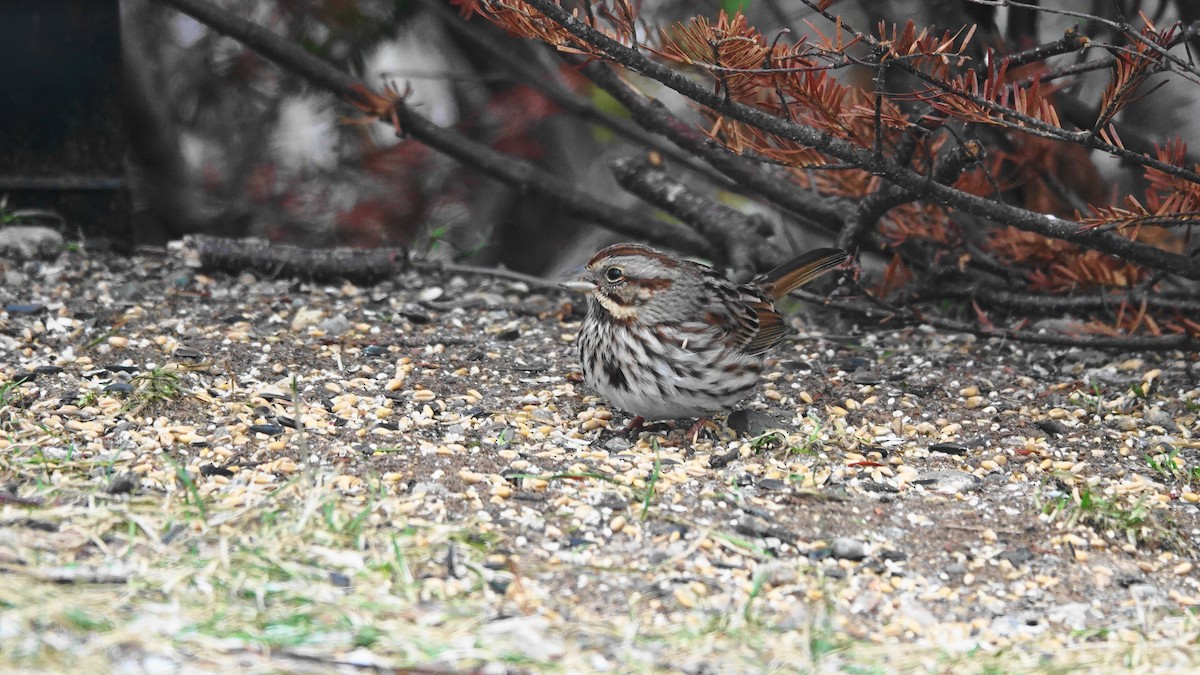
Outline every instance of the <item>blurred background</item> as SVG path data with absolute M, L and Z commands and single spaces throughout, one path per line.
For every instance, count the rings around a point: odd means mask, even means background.
M 110 242 L 122 248 L 166 242 L 190 231 L 235 236 L 255 235 L 308 246 L 403 246 L 440 258 L 543 274 L 617 237 L 410 140 L 399 138 L 384 124 L 359 123 L 357 111 L 190 18 L 149 0 L 5 0 L 0 5 L 0 82 L 6 98 L 0 130 L 0 193 L 5 213 L 41 213 L 70 236 Z M 377 90 L 386 82 L 411 91 L 410 104 L 437 124 L 578 183 L 603 201 L 643 211 L 647 219 L 665 217 L 616 185 L 608 162 L 638 149 L 637 144 L 550 100 L 547 86 L 569 91 L 603 113 L 623 115 L 618 106 L 541 45 L 516 39 L 478 18 L 466 19 L 446 0 L 216 0 L 218 4 L 362 78 Z M 860 28 L 908 20 L 952 32 L 976 24 L 975 47 L 1014 51 L 1055 40 L 1073 25 L 1100 39 L 1108 28 L 1068 16 L 995 7 L 958 0 L 846 0 L 834 9 Z M 645 0 L 639 4 L 645 25 L 655 26 L 741 8 L 767 36 L 789 27 L 788 41 L 827 24 L 798 1 Z M 1153 141 L 1195 136 L 1200 124 L 1200 87 L 1166 87 L 1123 111 L 1121 120 Z M 1110 18 L 1146 16 L 1161 24 L 1200 19 L 1200 3 L 1189 0 L 1046 0 L 1041 6 L 1066 8 Z M 1083 153 L 1059 160 L 1060 179 L 1094 198 L 1135 189 L 1136 176 L 1105 156 Z M 677 165 L 673 174 L 734 208 L 762 215 L 784 240 L 802 247 L 824 243 L 790 223 L 787 216 Z M 1072 101 L 1092 101 L 1108 76 L 1095 72 L 1074 79 L 1061 92 Z M 700 123 L 701 117 L 672 93 L 635 78 L 634 83 L 686 119 Z M 837 76 L 870 90 L 871 72 L 848 68 Z M 1103 57 L 1094 50 L 1069 57 L 1078 60 Z M 1025 204 L 1037 209 L 1037 196 L 1025 195 Z

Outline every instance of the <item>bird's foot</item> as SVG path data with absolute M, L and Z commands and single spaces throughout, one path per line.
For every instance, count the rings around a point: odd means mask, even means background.
M 664 447 L 681 447 L 690 442 L 690 445 L 695 445 L 709 418 L 700 418 L 693 424 L 689 426 L 686 432 L 682 437 L 677 436 L 665 438 L 661 443 Z M 673 430 L 679 428 L 672 423 L 670 427 Z
M 688 430 L 685 438 L 690 438 L 693 445 L 697 443 L 700 434 L 709 418 L 705 417 L 700 417 Z

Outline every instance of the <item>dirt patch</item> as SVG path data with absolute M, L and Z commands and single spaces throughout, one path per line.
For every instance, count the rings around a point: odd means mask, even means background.
M 0 634 L 22 643 L 4 656 L 10 667 L 72 667 L 102 657 L 112 666 L 311 669 L 410 666 L 497 671 L 673 668 L 696 672 L 830 667 L 987 669 L 1127 663 L 1144 668 L 1185 667 L 1195 656 L 1200 579 L 1195 568 L 1200 496 L 1200 394 L 1195 353 L 1115 354 L 1022 346 L 914 329 L 884 333 L 802 334 L 776 350 L 760 391 L 731 420 L 717 419 L 695 445 L 669 429 L 627 438 L 613 432 L 628 420 L 581 386 L 572 342 L 580 317 L 564 295 L 488 278 L 409 276 L 368 288 L 197 274 L 172 258 L 107 259 L 68 255 L 51 265 L 8 265 L 0 300 L 0 425 L 0 604 Z

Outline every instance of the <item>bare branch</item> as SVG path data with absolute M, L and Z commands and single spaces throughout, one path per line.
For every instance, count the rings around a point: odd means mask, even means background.
M 582 67 L 582 73 L 629 110 L 634 120 L 648 130 L 661 134 L 683 149 L 703 159 L 736 182 L 739 190 L 762 197 L 787 210 L 804 221 L 814 223 L 825 233 L 835 233 L 841 228 L 843 208 L 832 201 L 798 189 L 793 185 L 764 174 L 750 159 L 737 155 L 707 138 L 692 126 L 674 116 L 661 103 L 648 99 L 620 79 L 607 64 L 592 60 Z
M 720 243 L 720 247 L 729 252 L 729 263 L 743 280 L 781 261 L 783 255 L 767 250 L 766 241 L 773 231 L 769 224 L 700 195 L 643 158 L 627 157 L 612 162 L 614 175 L 621 186 L 663 210 L 687 223 L 703 236 Z
M 535 192 L 557 203 L 571 213 L 589 219 L 628 236 L 641 237 L 675 249 L 715 257 L 719 255 L 708 242 L 691 230 L 681 225 L 650 220 L 595 198 L 569 181 L 540 169 L 530 163 L 498 152 L 452 131 L 441 128 L 412 110 L 401 99 L 391 100 L 392 110 L 403 131 L 424 143 L 523 190 Z M 189 15 L 223 34 L 237 39 L 264 56 L 290 71 L 360 107 L 369 108 L 388 98 L 377 93 L 350 75 L 258 25 L 230 13 L 204 0 L 157 0 Z
M 951 85 L 902 60 L 897 60 L 898 67 L 947 96 L 963 99 L 989 112 L 998 120 L 1010 119 L 1020 123 L 1005 125 L 1013 130 L 1039 137 L 1076 143 L 1090 149 L 1099 150 L 1136 163 L 1184 178 L 1200 184 L 1200 173 L 1153 158 L 1101 140 L 1090 129 L 1092 125 L 1087 125 L 1083 131 L 1071 132 L 1043 121 L 1034 116 L 1022 113 Z M 800 0 L 829 20 L 837 22 L 839 27 L 875 48 L 879 43 L 874 37 L 856 30 L 840 19 L 820 9 L 810 0 Z M 971 0 L 979 3 L 983 0 Z
M 563 109 L 585 120 L 602 125 L 635 144 L 653 149 L 726 189 L 734 187 L 733 181 L 687 155 L 626 119 L 602 112 L 587 99 L 572 92 L 555 78 L 531 66 L 528 61 L 506 49 L 504 43 L 482 35 L 478 27 L 464 21 L 441 0 L 419 0 L 428 10 L 436 13 L 448 28 L 469 40 L 503 68 L 519 76 L 521 81 L 534 88 Z
M 1191 349 L 1200 343 L 1186 334 L 1176 334 L 1159 337 L 1127 336 L 1123 337 L 1081 335 L 1077 336 L 1003 328 L 988 328 L 975 324 L 947 319 L 865 297 L 853 300 L 829 298 L 803 290 L 795 290 L 791 295 L 807 302 L 872 321 L 879 326 L 918 325 L 925 324 L 947 331 L 974 335 L 984 338 L 996 338 L 1020 342 L 1101 350 L 1124 350 L 1153 351 Z
M 1165 48 L 1139 34 L 1126 21 L 1115 22 L 1093 14 L 1027 3 L 1016 0 L 967 0 L 975 4 L 1002 7 L 1013 7 L 1072 17 L 1100 23 L 1124 34 L 1131 39 L 1141 43 L 1167 60 L 1175 66 L 1181 74 L 1192 74 L 1200 77 L 1200 72 L 1196 65 L 1180 59 L 1172 54 Z M 1200 84 L 1200 79 L 1188 79 L 1195 84 Z M 802 0 L 807 4 L 809 0 Z
M 876 158 L 870 151 L 807 126 L 783 120 L 757 109 L 717 95 L 667 67 L 653 62 L 577 19 L 550 0 L 526 0 L 529 4 L 580 40 L 592 45 L 613 60 L 630 69 L 639 72 L 724 115 L 781 137 L 801 143 L 841 160 L 853 163 L 903 188 L 924 192 L 927 199 L 993 221 L 1046 236 L 1053 237 L 1192 279 L 1200 279 L 1200 262 L 1125 238 L 1080 231 L 1079 224 L 982 198 L 936 183 L 929 183 L 925 177 L 901 166 L 886 158 Z

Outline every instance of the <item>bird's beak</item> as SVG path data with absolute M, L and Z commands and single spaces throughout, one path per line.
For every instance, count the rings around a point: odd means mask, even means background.
M 596 290 L 596 284 L 591 281 L 583 279 L 572 279 L 564 282 L 560 284 L 560 287 L 572 291 L 586 293 Z

